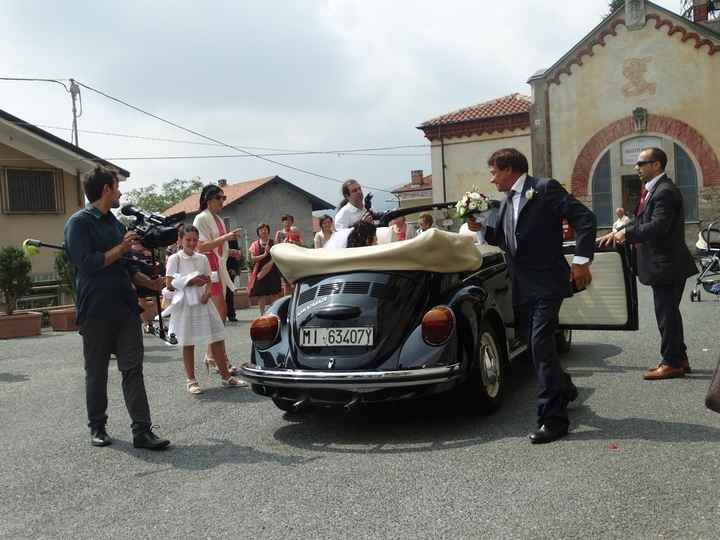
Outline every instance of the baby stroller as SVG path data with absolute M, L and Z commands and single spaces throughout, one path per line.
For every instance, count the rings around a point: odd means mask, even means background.
M 691 302 L 701 302 L 701 287 L 708 293 L 720 296 L 720 219 L 716 219 L 705 228 L 700 231 L 698 240 L 696 244 L 698 257 L 700 262 L 701 270 L 696 282 L 696 286 L 691 293 L 690 298 Z

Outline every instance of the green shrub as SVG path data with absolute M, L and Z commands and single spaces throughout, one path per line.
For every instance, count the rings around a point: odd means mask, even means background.
M 60 285 L 62 291 L 68 294 L 75 300 L 76 298 L 76 286 L 75 277 L 76 275 L 75 268 L 68 259 L 65 251 L 61 251 L 56 254 L 54 262 L 54 268 L 59 277 Z
M 3 294 L 6 304 L 6 313 L 11 316 L 17 305 L 18 298 L 29 293 L 32 287 L 32 282 L 30 275 L 32 266 L 30 260 L 21 249 L 11 246 L 6 246 L 0 249 L 0 290 Z

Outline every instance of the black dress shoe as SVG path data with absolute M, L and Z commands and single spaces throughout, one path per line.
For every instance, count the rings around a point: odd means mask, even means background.
M 543 424 L 536 432 L 529 435 L 532 444 L 543 444 L 552 442 L 567 435 L 568 431 L 567 427 L 553 427 L 547 424 Z
M 112 443 L 112 439 L 109 436 L 104 428 L 100 428 L 91 430 L 91 444 L 94 446 L 101 447 L 110 445 Z
M 571 386 L 564 390 L 564 398 L 567 403 L 574 402 L 578 397 L 578 390 L 575 385 L 571 383 Z
M 160 438 L 151 431 L 149 430 L 135 434 L 133 438 L 133 446 L 136 448 L 142 448 L 152 450 L 161 450 L 166 448 L 170 444 L 169 440 Z

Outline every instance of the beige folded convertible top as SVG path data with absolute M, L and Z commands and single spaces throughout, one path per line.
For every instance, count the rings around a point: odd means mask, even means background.
M 272 257 L 281 272 L 289 281 L 293 282 L 306 277 L 352 271 L 426 271 L 447 273 L 477 270 L 481 266 L 483 253 L 499 253 L 499 249 L 491 246 L 474 244 L 474 238 L 436 229 L 431 229 L 411 240 L 379 245 L 356 248 L 334 249 L 310 249 L 287 243 L 278 244 L 272 247 L 271 252 Z

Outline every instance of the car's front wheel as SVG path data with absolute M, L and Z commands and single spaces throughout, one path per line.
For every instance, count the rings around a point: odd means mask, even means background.
M 482 321 L 480 325 L 477 351 L 469 366 L 468 379 L 461 390 L 463 400 L 471 412 L 482 414 L 488 414 L 495 411 L 500 407 L 505 390 L 506 382 L 507 365 L 505 357 L 505 350 L 502 346 L 496 330 L 486 321 Z

